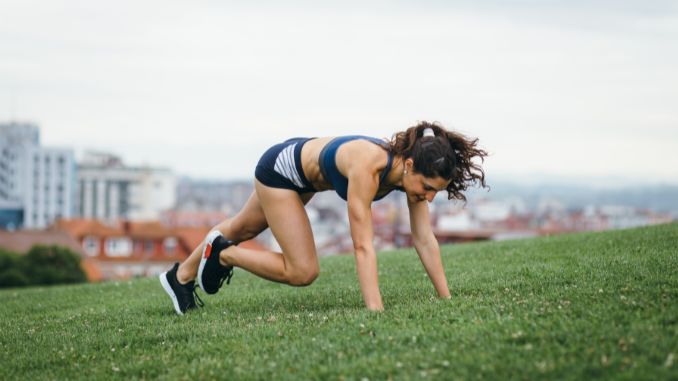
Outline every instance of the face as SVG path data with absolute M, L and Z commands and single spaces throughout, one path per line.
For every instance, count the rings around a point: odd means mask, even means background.
M 446 190 L 447 187 L 451 181 L 440 177 L 430 178 L 426 177 L 419 173 L 413 171 L 411 164 L 409 166 L 406 161 L 405 166 L 407 173 L 403 175 L 402 183 L 408 199 L 411 202 L 427 201 L 431 203 L 438 192 Z

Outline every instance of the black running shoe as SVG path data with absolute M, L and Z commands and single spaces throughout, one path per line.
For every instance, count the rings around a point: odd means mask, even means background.
M 222 266 L 219 261 L 219 253 L 235 243 L 232 241 L 226 240 L 220 232 L 215 230 L 209 233 L 205 241 L 198 272 L 197 281 L 201 289 L 208 294 L 216 294 L 226 279 L 228 285 L 233 274 L 233 266 Z
M 190 309 L 194 309 L 198 306 L 202 307 L 204 304 L 195 291 L 196 286 L 194 280 L 184 285 L 180 284 L 176 275 L 180 263 L 176 262 L 172 269 L 160 275 L 159 278 L 162 286 L 172 300 L 176 314 L 182 315 Z M 198 303 L 196 306 L 196 300 L 197 299 Z

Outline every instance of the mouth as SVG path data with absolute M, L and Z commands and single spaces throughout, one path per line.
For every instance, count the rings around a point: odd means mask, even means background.
M 414 199 L 417 201 L 422 201 L 426 199 L 425 197 L 419 196 L 414 196 Z

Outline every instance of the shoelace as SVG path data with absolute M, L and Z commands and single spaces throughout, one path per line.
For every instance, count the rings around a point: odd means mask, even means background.
M 202 308 L 203 306 L 204 308 L 204 303 L 197 293 L 198 286 L 197 285 L 193 287 L 193 295 L 195 299 L 196 303 L 196 305 Z
M 225 269 L 225 276 L 221 278 L 219 286 L 220 289 L 224 282 L 225 280 L 228 286 L 229 283 L 230 285 L 230 281 L 233 275 L 233 269 L 232 267 Z

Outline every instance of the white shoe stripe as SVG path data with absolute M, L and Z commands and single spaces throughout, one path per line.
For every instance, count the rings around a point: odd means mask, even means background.
M 180 308 L 179 305 L 178 300 L 168 281 L 167 280 L 167 272 L 163 273 L 159 276 L 159 277 L 162 287 L 171 298 L 176 312 L 180 315 L 184 315 Z
M 206 293 L 207 293 L 203 285 L 202 280 L 202 276 L 205 265 L 207 261 L 205 257 L 205 252 L 208 244 L 212 245 L 212 244 L 217 237 L 222 236 L 221 232 L 217 230 L 212 230 L 207 236 L 203 243 L 203 247 L 201 253 L 201 258 L 198 271 L 197 278 L 197 282 L 200 289 Z

